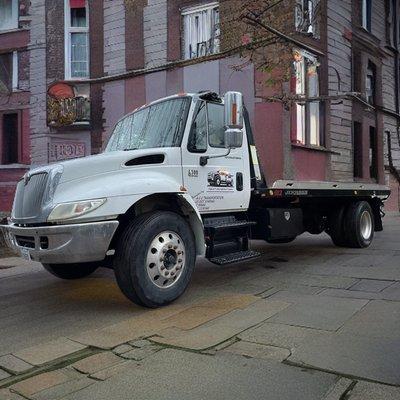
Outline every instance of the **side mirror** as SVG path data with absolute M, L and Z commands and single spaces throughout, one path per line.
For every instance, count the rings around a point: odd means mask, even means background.
M 225 124 L 226 128 L 225 135 L 225 147 L 230 149 L 242 147 L 243 137 L 243 95 L 239 92 L 227 92 L 224 97 L 225 111 Z

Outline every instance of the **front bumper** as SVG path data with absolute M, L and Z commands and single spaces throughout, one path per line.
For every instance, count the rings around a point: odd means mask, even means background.
M 110 243 L 119 224 L 119 221 L 104 221 L 100 222 L 77 224 L 48 226 L 36 227 L 22 227 L 14 225 L 2 225 L 0 228 L 3 233 L 8 246 L 25 257 L 43 263 L 52 263 L 56 264 L 67 263 L 77 263 L 97 261 L 103 260 L 106 256 Z

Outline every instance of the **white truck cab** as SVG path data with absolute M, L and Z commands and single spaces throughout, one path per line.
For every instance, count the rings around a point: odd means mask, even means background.
M 103 154 L 73 160 L 31 170 L 18 182 L 10 223 L 1 227 L 9 246 L 26 258 L 41 262 L 50 273 L 64 279 L 76 279 L 89 275 L 101 266 L 113 267 L 120 289 L 132 301 L 152 308 L 167 304 L 182 294 L 189 283 L 197 256 L 204 256 L 216 264 L 221 265 L 253 258 L 260 255 L 249 248 L 249 238 L 263 239 L 271 243 L 289 242 L 305 231 L 317 234 L 327 230 L 336 246 L 367 247 L 371 242 L 375 231 L 382 229 L 381 206 L 390 193 L 384 186 L 349 183 L 276 181 L 268 187 L 261 170 L 249 121 L 240 92 L 228 92 L 223 98 L 212 92 L 170 96 L 139 108 L 118 121 Z

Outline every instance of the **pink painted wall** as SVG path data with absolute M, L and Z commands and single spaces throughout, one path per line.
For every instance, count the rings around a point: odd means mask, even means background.
M 255 119 L 254 134 L 259 156 L 267 182 L 270 184 L 276 180 L 283 178 L 283 166 L 284 162 L 283 155 L 282 118 L 282 108 L 281 104 L 275 103 L 255 103 Z
M 302 181 L 325 180 L 326 178 L 327 163 L 328 159 L 328 154 L 320 151 L 309 150 L 293 147 L 292 150 L 293 164 L 295 175 L 295 179 Z

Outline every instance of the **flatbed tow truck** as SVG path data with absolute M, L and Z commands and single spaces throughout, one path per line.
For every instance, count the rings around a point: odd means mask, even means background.
M 212 263 L 222 265 L 247 260 L 260 255 L 250 248 L 250 239 L 260 239 L 272 243 L 288 243 L 304 232 L 315 234 L 327 232 L 336 246 L 363 248 L 371 244 L 375 231 L 382 231 L 383 202 L 391 195 L 389 189 L 383 185 L 361 183 L 278 181 L 267 184 L 268 171 L 263 170 L 241 92 L 229 92 L 223 97 L 211 92 L 170 96 L 141 107 L 123 118 L 117 123 L 103 154 L 63 162 L 34 169 L 25 174 L 17 186 L 10 223 L 1 227 L 9 246 L 26 258 L 41 262 L 46 270 L 59 278 L 76 279 L 88 276 L 101 266 L 113 267 L 120 290 L 133 302 L 149 307 L 166 305 L 182 295 L 189 283 L 198 256 L 204 256 Z M 225 185 L 213 178 L 224 171 Z

